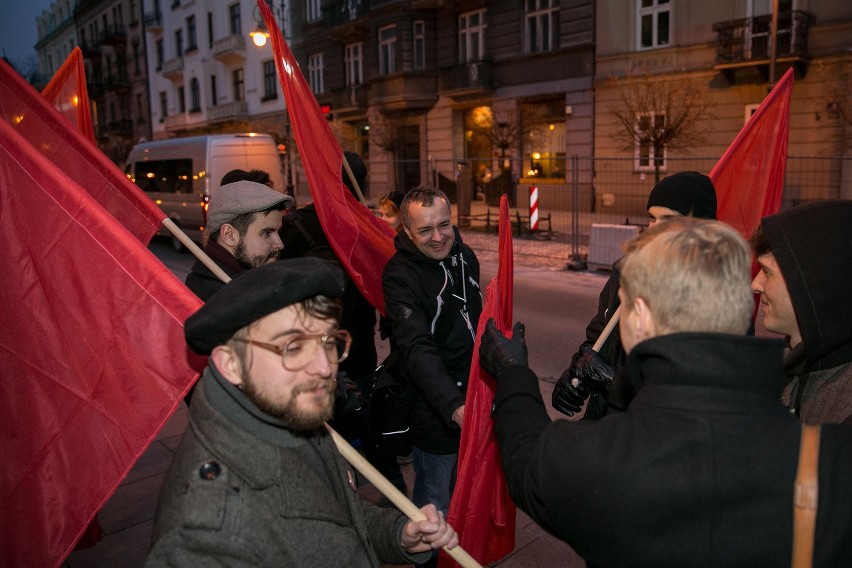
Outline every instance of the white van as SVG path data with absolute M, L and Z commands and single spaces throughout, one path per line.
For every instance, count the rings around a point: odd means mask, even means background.
M 253 170 L 263 170 L 269 174 L 274 188 L 281 192 L 285 189 L 281 163 L 274 140 L 269 134 L 243 133 L 208 135 L 162 140 L 137 144 L 131 151 L 126 162 L 125 174 L 154 200 L 171 220 L 196 242 L 200 242 L 206 222 L 207 203 L 218 188 L 223 176 L 232 169 Z M 161 229 L 160 234 L 169 235 L 167 229 Z M 175 247 L 180 248 L 178 240 L 174 239 Z

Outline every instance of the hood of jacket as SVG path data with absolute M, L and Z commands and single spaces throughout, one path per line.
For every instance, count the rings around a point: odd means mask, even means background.
M 798 323 L 805 352 L 804 371 L 808 372 L 830 368 L 852 360 L 852 324 L 848 321 L 852 310 L 852 201 L 833 200 L 806 204 L 763 219 L 761 224 L 773 254 L 784 277 Z

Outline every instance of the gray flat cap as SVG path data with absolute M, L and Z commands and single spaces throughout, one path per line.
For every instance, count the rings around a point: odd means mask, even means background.
M 291 207 L 294 202 L 292 197 L 277 191 L 263 184 L 243 180 L 221 186 L 211 197 L 208 210 L 207 233 L 211 234 L 218 230 L 224 224 L 243 214 L 252 212 L 263 211 L 283 202 L 285 208 Z

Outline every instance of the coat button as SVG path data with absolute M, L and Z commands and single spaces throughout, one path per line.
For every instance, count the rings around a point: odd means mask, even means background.
M 212 461 L 204 463 L 199 470 L 199 475 L 201 479 L 210 480 L 216 479 L 221 472 L 221 466 L 215 462 Z

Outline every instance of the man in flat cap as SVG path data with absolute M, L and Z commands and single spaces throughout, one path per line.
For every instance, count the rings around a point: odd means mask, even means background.
M 264 184 L 246 180 L 223 184 L 212 196 L 209 204 L 206 231 L 205 252 L 231 279 L 247 270 L 275 261 L 283 246 L 278 234 L 284 210 L 293 205 L 293 198 L 270 188 Z M 186 279 L 185 283 L 198 297 L 205 301 L 225 284 L 200 261 L 196 261 Z
M 605 415 L 610 408 L 624 410 L 636 392 L 626 374 L 626 354 L 621 344 L 617 326 L 597 353 L 592 348 L 620 304 L 618 296 L 622 259 L 618 259 L 612 268 L 612 273 L 600 295 L 597 314 L 593 317 L 586 329 L 586 338 L 572 358 L 570 365 L 557 382 L 552 393 L 552 407 L 569 416 L 580 410 L 585 401 L 589 401 L 584 415 L 585 419 L 595 419 Z M 667 220 L 685 216 L 715 220 L 717 212 L 717 196 L 712 182 L 708 176 L 694 171 L 685 171 L 670 175 L 661 180 L 652 188 L 647 201 L 647 209 L 650 227 Z
M 786 336 L 788 349 L 784 361 L 787 383 L 782 394 L 782 403 L 804 422 L 812 424 L 831 423 L 852 424 L 852 325 L 849 321 L 852 310 L 852 200 L 833 200 L 807 204 L 764 218 L 751 240 L 760 270 L 752 284 L 753 291 L 759 294 L 765 329 Z
M 193 350 L 210 358 L 189 412 L 189 424 L 162 486 L 147 566 L 258 566 L 377 567 L 382 563 L 411 563 L 429 556 L 431 549 L 457 545 L 457 535 L 432 505 L 421 508 L 427 521 L 410 522 L 396 509 L 381 509 L 359 498 L 353 472 L 337 450 L 322 424 L 331 417 L 336 367 L 348 354 L 351 337 L 337 326 L 344 283 L 342 271 L 320 259 L 305 258 L 276 262 L 242 274 L 208 300 L 185 324 L 186 341 Z

